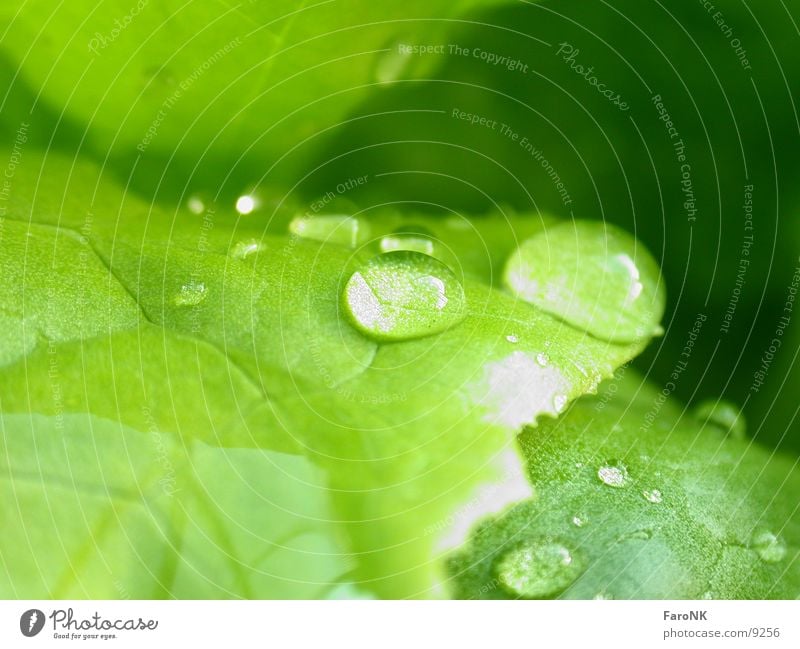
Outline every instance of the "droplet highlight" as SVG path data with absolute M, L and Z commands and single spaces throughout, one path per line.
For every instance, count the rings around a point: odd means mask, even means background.
M 247 193 L 238 197 L 235 203 L 235 210 L 241 215 L 249 215 L 258 209 L 261 205 L 261 201 L 255 193 Z
M 365 334 L 377 340 L 394 341 L 426 336 L 442 332 L 458 324 L 466 316 L 466 299 L 462 284 L 446 266 L 434 258 L 413 251 L 397 251 L 377 256 L 365 264 L 351 276 L 345 287 L 343 297 L 344 307 L 355 327 Z
M 568 588 L 583 572 L 582 562 L 566 547 L 556 542 L 543 542 L 527 542 L 507 552 L 499 558 L 495 566 L 497 579 L 506 590 L 516 596 L 529 599 L 538 599 L 556 596 Z
M 524 242 L 507 262 L 504 272 L 504 283 L 509 290 L 522 299 L 598 338 L 613 342 L 634 342 L 657 334 L 665 305 L 665 295 L 659 267 L 646 249 L 631 236 L 619 228 L 601 222 L 575 221 L 550 227 Z

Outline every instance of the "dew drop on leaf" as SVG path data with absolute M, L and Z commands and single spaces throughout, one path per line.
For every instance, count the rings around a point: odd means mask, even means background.
M 239 196 L 235 203 L 235 208 L 238 213 L 242 215 L 248 215 L 252 213 L 260 207 L 260 201 L 255 193 L 247 193 Z
M 207 298 L 207 289 L 204 283 L 192 281 L 182 286 L 179 292 L 173 297 L 173 303 L 177 306 L 196 306 L 202 303 Z
M 239 241 L 232 246 L 230 250 L 230 256 L 236 259 L 243 260 L 259 252 L 262 248 L 261 243 L 256 239 L 248 239 Z
M 320 215 L 318 216 L 303 216 L 295 218 L 288 227 L 291 233 L 301 238 L 355 248 L 369 239 L 369 227 L 363 220 L 347 215 Z
M 660 490 L 656 489 L 646 490 L 643 493 L 644 498 L 649 502 L 654 504 L 658 504 L 662 502 L 662 494 Z
M 552 597 L 562 592 L 576 580 L 583 570 L 583 565 L 566 547 L 557 543 L 547 541 L 543 542 L 527 542 L 507 552 L 500 557 L 495 565 L 497 579 L 507 591 L 519 597 L 534 599 Z
M 695 417 L 699 420 L 711 425 L 729 435 L 735 439 L 745 439 L 747 431 L 746 421 L 740 409 L 735 405 L 730 402 L 722 400 L 708 400 L 700 403 L 694 410 Z
M 646 249 L 626 232 L 601 222 L 575 221 L 554 226 L 523 242 L 507 262 L 504 272 L 504 282 L 507 288 L 522 299 L 600 339 L 616 342 L 633 342 L 657 334 L 665 303 L 665 295 L 658 265 Z
M 755 550 L 762 560 L 768 563 L 776 563 L 782 561 L 786 555 L 787 550 L 783 540 L 769 530 L 759 530 L 754 533 L 750 543 L 750 547 Z
M 463 287 L 456 277 L 444 264 L 429 256 L 414 251 L 398 251 L 379 255 L 365 264 L 350 277 L 344 289 L 344 306 L 354 325 L 363 333 L 375 339 L 390 341 L 422 337 L 444 331 L 458 324 L 466 316 L 466 299 Z
M 434 237 L 432 233 L 422 226 L 403 226 L 392 233 L 381 238 L 379 244 L 381 252 L 389 252 L 403 250 L 416 251 L 430 256 L 434 256 L 435 248 Z
M 515 335 L 510 335 L 506 336 L 506 339 L 509 343 L 516 344 L 519 342 L 519 338 Z
M 627 469 L 622 463 L 612 462 L 599 467 L 597 474 L 599 479 L 605 484 L 611 487 L 618 488 L 626 487 L 628 480 L 628 473 Z
M 546 355 L 548 354 L 540 353 L 536 355 L 536 360 L 538 364 L 542 367 L 546 367 L 549 363 L 549 357 Z
M 203 193 L 193 193 L 186 199 L 186 207 L 192 214 L 200 215 L 204 213 L 212 207 L 213 203 L 212 199 Z

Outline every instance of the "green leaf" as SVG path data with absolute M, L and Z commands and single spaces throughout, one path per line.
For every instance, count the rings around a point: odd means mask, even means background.
M 520 437 L 535 495 L 505 515 L 475 529 L 468 549 L 454 555 L 449 564 L 459 598 L 487 598 L 557 596 L 562 598 L 675 599 L 793 599 L 800 595 L 800 509 L 796 506 L 800 477 L 794 462 L 726 432 L 714 423 L 685 414 L 680 405 L 629 373 L 608 384 L 598 396 L 580 398 L 560 420 L 546 422 Z
M 497 287 L 499 255 L 548 222 L 532 218 L 486 219 L 466 228 L 430 217 L 359 216 L 374 237 L 358 249 L 319 241 L 287 234 L 288 218 L 267 224 L 229 214 L 162 213 L 128 198 L 87 165 L 74 174 L 70 163 L 52 157 L 43 163 L 30 156 L 15 181 L 6 233 L 45 228 L 57 246 L 81 233 L 88 239 L 86 255 L 98 269 L 96 275 L 77 274 L 80 292 L 103 307 L 117 294 L 139 309 L 126 327 L 110 321 L 93 330 L 83 320 L 92 310 L 72 309 L 72 326 L 86 335 L 76 340 L 40 341 L 21 358 L 0 371 L 0 408 L 5 413 L 69 414 L 109 418 L 141 432 L 156 430 L 177 435 L 175 444 L 247 447 L 301 453 L 322 471 L 333 508 L 324 520 L 334 523 L 354 564 L 348 576 L 355 585 L 387 598 L 445 595 L 440 558 L 461 542 L 473 521 L 530 494 L 513 441 L 522 427 L 559 414 L 573 398 L 595 390 L 600 381 L 641 350 L 647 339 L 625 344 L 601 341 Z M 379 254 L 404 255 L 396 250 L 380 253 L 384 237 L 415 224 L 434 234 L 434 252 L 452 265 L 448 283 L 464 290 L 463 319 L 434 334 L 385 344 L 358 332 L 342 311 L 342 296 L 349 279 Z M 263 541 L 258 505 L 211 505 L 217 498 L 210 489 L 193 511 L 213 529 L 206 538 L 186 536 L 181 547 L 194 559 L 213 556 L 207 545 L 226 547 L 231 559 L 209 558 L 215 572 L 225 563 L 233 571 L 201 591 L 212 597 L 227 592 L 273 597 L 267 577 L 274 566 Z M 21 286 L 47 276 L 52 260 L 38 249 L 23 252 Z M 35 294 L 16 317 L 42 313 L 39 324 L 44 331 L 59 314 L 47 309 L 44 294 Z M 319 535 L 304 536 L 309 553 L 331 554 Z M 237 565 L 254 563 L 266 574 L 252 583 Z M 58 263 L 79 266 L 81 256 L 64 247 Z M 321 581 L 335 577 L 336 563 L 321 562 Z M 501 242 L 489 255 L 476 254 L 489 240 Z M 57 210 L 59 194 L 66 191 L 70 204 Z M 191 534 L 189 522 L 180 525 L 181 534 Z M 181 573 L 182 585 L 198 581 Z M 293 526 L 276 520 L 276 530 Z M 258 475 L 244 466 L 242 476 Z M 86 222 L 86 210 L 98 216 Z
M 281 0 L 220 3 L 139 0 L 126 5 L 110 2 L 99 3 L 88 13 L 84 7 L 69 3 L 56 7 L 46 1 L 5 2 L 0 9 L 4 52 L 43 99 L 91 131 L 90 140 L 103 155 L 111 148 L 123 153 L 155 151 L 170 156 L 178 150 L 191 152 L 194 160 L 212 153 L 236 160 L 241 154 L 250 152 L 265 168 L 287 152 L 342 122 L 363 98 L 399 77 L 412 79 L 432 58 L 413 54 L 400 46 L 443 44 L 451 20 L 470 10 L 497 5 L 500 0 L 408 1 L 401 4 L 345 0 L 295 1 Z
M 0 549 L 0 597 L 25 599 L 76 598 L 217 598 L 240 597 L 311 598 L 325 596 L 349 569 L 329 518 L 329 498 L 322 475 L 303 457 L 258 450 L 224 450 L 196 442 L 184 447 L 176 437 L 157 430 L 138 431 L 90 414 L 60 414 L 52 416 L 21 414 L 0 416 L 0 520 L 4 531 Z

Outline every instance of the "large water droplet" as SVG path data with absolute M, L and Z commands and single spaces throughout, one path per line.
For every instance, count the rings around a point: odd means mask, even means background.
M 745 439 L 747 430 L 746 421 L 740 409 L 735 405 L 727 401 L 721 400 L 708 400 L 702 402 L 695 408 L 694 413 L 699 420 L 711 425 L 736 439 Z
M 466 316 L 466 299 L 462 285 L 455 276 L 444 264 L 433 258 L 417 252 L 399 251 L 380 255 L 372 259 L 352 275 L 344 289 L 344 305 L 354 324 L 360 331 L 376 339 L 391 341 L 420 337 L 441 332 L 459 323 Z
M 749 546 L 758 553 L 762 560 L 769 563 L 776 563 L 781 561 L 785 558 L 787 551 L 785 544 L 782 539 L 770 531 L 766 530 L 759 530 L 754 533 Z
M 552 597 L 562 592 L 574 582 L 583 570 L 583 565 L 565 546 L 553 542 L 545 541 L 543 542 L 527 542 L 505 553 L 495 564 L 496 575 L 503 587 L 516 596 L 532 599 Z
M 367 223 L 355 217 L 347 215 L 321 215 L 317 216 L 304 216 L 296 218 L 290 223 L 289 228 L 291 233 L 302 238 L 354 248 L 365 242 L 369 237 L 369 229 Z
M 658 266 L 642 245 L 624 231 L 601 222 L 576 221 L 552 226 L 524 242 L 508 261 L 504 273 L 504 282 L 511 291 L 526 301 L 601 339 L 616 342 L 630 342 L 656 335 L 665 304 L 665 296 Z
M 626 486 L 628 481 L 628 472 L 626 467 L 622 463 L 616 462 L 611 462 L 599 467 L 597 474 L 599 479 L 606 485 L 616 488 L 621 488 Z
M 207 289 L 204 283 L 192 281 L 181 287 L 180 291 L 173 297 L 173 303 L 177 306 L 196 306 L 203 302 L 207 296 Z

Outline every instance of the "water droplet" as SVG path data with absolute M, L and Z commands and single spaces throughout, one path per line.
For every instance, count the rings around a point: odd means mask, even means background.
M 744 439 L 746 436 L 746 421 L 741 411 L 737 406 L 730 402 L 722 400 L 708 400 L 702 402 L 693 410 L 696 418 L 721 430 L 735 439 Z
M 364 333 L 376 339 L 391 341 L 420 337 L 442 332 L 459 323 L 466 316 L 466 299 L 462 285 L 451 271 L 437 259 L 409 250 L 381 254 L 372 259 L 352 275 L 344 289 L 344 304 L 355 326 Z
M 261 243 L 256 239 L 246 239 L 238 242 L 231 247 L 230 252 L 230 256 L 234 257 L 234 258 L 243 260 L 259 252 L 262 248 Z
M 381 252 L 389 252 L 401 250 L 407 250 L 419 252 L 430 256 L 434 256 L 435 250 L 434 235 L 424 227 L 411 225 L 399 228 L 392 233 L 381 238 L 379 245 Z
M 614 599 L 613 595 L 611 595 L 603 591 L 596 594 L 593 599 L 597 601 L 614 600 Z
M 519 342 L 519 338 L 515 335 L 508 335 L 506 338 L 507 341 L 513 344 L 517 344 Z
M 587 523 L 587 519 L 585 515 L 574 515 L 571 520 L 572 524 L 577 527 L 583 527 Z
M 664 310 L 665 296 L 658 266 L 649 253 L 632 237 L 618 228 L 600 222 L 576 221 L 553 226 L 525 241 L 507 262 L 503 281 L 514 294 L 596 337 L 613 342 L 631 342 L 654 335 Z
M 627 468 L 622 464 L 617 462 L 613 462 L 604 465 L 599 468 L 597 474 L 600 480 L 605 484 L 612 487 L 617 488 L 625 487 L 628 481 L 628 473 Z
M 653 536 L 653 531 L 649 529 L 639 529 L 624 534 L 620 536 L 617 540 L 617 542 L 623 542 L 631 540 L 643 541 L 650 540 Z
M 202 193 L 193 193 L 188 198 L 186 202 L 187 209 L 192 213 L 198 215 L 203 214 L 213 206 L 213 199 Z
M 554 408 L 557 413 L 562 413 L 566 407 L 568 400 L 568 396 L 561 394 L 555 396 L 553 402 Z
M 304 216 L 296 218 L 290 223 L 289 228 L 291 233 L 302 238 L 354 248 L 358 246 L 369 238 L 369 229 L 366 223 L 358 218 L 346 215 L 322 215 L 318 216 Z
M 751 540 L 750 547 L 758 553 L 762 560 L 769 563 L 776 563 L 781 561 L 786 557 L 787 549 L 782 539 L 770 531 L 766 530 L 757 530 L 754 534 Z
M 701 597 L 700 599 L 705 600 L 715 600 L 716 598 L 715 594 L 711 591 L 706 591 Z
M 539 365 L 543 367 L 546 367 L 549 363 L 549 358 L 547 354 L 543 353 L 540 353 L 536 355 L 536 360 Z
M 252 213 L 260 207 L 261 202 L 256 193 L 253 192 L 249 193 L 245 193 L 238 197 L 235 203 L 235 208 L 238 213 L 242 215 L 248 215 Z
M 583 565 L 567 548 L 557 543 L 546 541 L 544 542 L 527 542 L 505 553 L 496 564 L 496 575 L 503 587 L 516 596 L 533 599 L 551 597 L 559 594 L 572 584 L 583 571 Z
M 192 281 L 182 286 L 179 292 L 173 297 L 173 303 L 177 306 L 196 306 L 202 303 L 207 298 L 207 289 L 204 283 Z
M 652 490 L 647 490 L 643 491 L 643 495 L 645 499 L 649 502 L 654 504 L 658 504 L 662 502 L 662 493 L 657 488 Z

